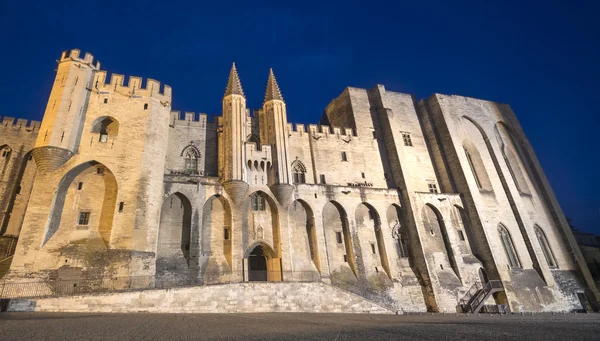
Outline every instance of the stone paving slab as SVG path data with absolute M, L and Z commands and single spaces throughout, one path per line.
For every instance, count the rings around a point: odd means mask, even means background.
M 511 315 L 507 316 L 426 315 L 367 315 L 286 313 L 256 314 L 105 314 L 101 313 L 87 314 L 57 313 L 0 313 L 0 339 L 4 341 L 15 340 L 225 340 L 462 340 L 578 340 L 600 340 L 600 314 L 573 314 L 561 315 L 543 314 L 532 316 Z

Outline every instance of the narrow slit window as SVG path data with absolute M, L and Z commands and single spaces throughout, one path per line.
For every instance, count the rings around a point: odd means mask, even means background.
M 326 175 L 322 174 L 320 176 L 320 183 L 322 184 L 326 184 L 326 181 L 325 176 Z
M 229 240 L 230 238 L 230 230 L 228 229 L 224 229 L 224 240 Z
M 342 244 L 342 233 L 340 232 L 336 232 L 336 241 L 338 244 Z
M 119 205 L 118 212 L 123 212 L 124 208 L 124 202 L 120 202 Z
M 370 244 L 371 248 L 373 254 L 376 254 L 376 250 L 375 245 L 376 244 L 372 243 Z
M 482 188 L 482 185 L 478 175 L 475 169 L 472 159 L 471 155 L 465 148 L 464 150 L 465 154 L 470 168 L 473 175 L 475 179 L 477 187 L 480 189 Z
M 459 239 L 462 241 L 466 241 L 465 240 L 464 234 L 462 230 L 458 230 Z
M 347 161 L 347 155 L 345 151 L 344 151 L 340 153 L 342 154 L 341 155 L 342 161 Z
M 83 182 L 79 182 L 78 185 L 78 190 L 82 190 L 83 186 Z

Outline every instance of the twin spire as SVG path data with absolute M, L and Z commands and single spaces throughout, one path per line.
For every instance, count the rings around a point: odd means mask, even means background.
M 234 62 L 233 64 L 230 73 L 224 97 L 232 94 L 244 96 L 245 97 L 241 84 L 238 73 Z M 283 98 L 273 72 L 272 67 L 269 72 L 264 100 L 266 102 L 272 100 L 279 100 L 283 101 Z

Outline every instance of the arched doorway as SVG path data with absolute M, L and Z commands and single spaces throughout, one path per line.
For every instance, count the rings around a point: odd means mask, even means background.
M 280 259 L 275 257 L 275 254 L 272 248 L 263 243 L 257 243 L 248 249 L 246 257 L 247 259 L 247 271 L 248 275 L 247 277 L 248 281 L 282 281 L 281 271 L 281 267 L 279 263 Z

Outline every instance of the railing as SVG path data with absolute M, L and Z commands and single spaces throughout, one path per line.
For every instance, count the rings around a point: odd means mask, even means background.
M 502 304 L 494 304 L 490 305 L 483 305 L 480 311 L 481 312 L 486 313 L 505 314 L 509 314 L 510 312 L 508 305 Z
M 234 272 L 222 271 L 205 271 L 194 274 L 190 273 L 184 274 L 163 274 L 156 276 L 110 277 L 91 277 L 68 279 L 40 280 L 32 279 L 16 279 L 0 281 L 0 298 L 18 298 L 63 296 L 93 293 L 119 292 L 152 289 L 161 289 L 234 283 L 249 282 L 313 282 L 322 280 L 320 273 L 313 271 L 245 271 Z
M 477 309 L 489 296 L 488 294 L 493 290 L 501 291 L 503 288 L 502 282 L 499 280 L 493 280 L 485 283 L 481 289 L 474 295 L 472 297 L 468 303 L 468 307 L 470 312 L 475 312 Z
M 13 255 L 15 251 L 18 239 L 17 238 L 9 237 L 0 237 L 0 261 L 5 259 Z
M 478 293 L 482 288 L 483 287 L 482 283 L 478 282 L 476 282 L 465 294 L 461 300 L 460 299 L 459 304 L 463 309 L 467 307 L 468 303 L 471 301 L 472 297 Z

